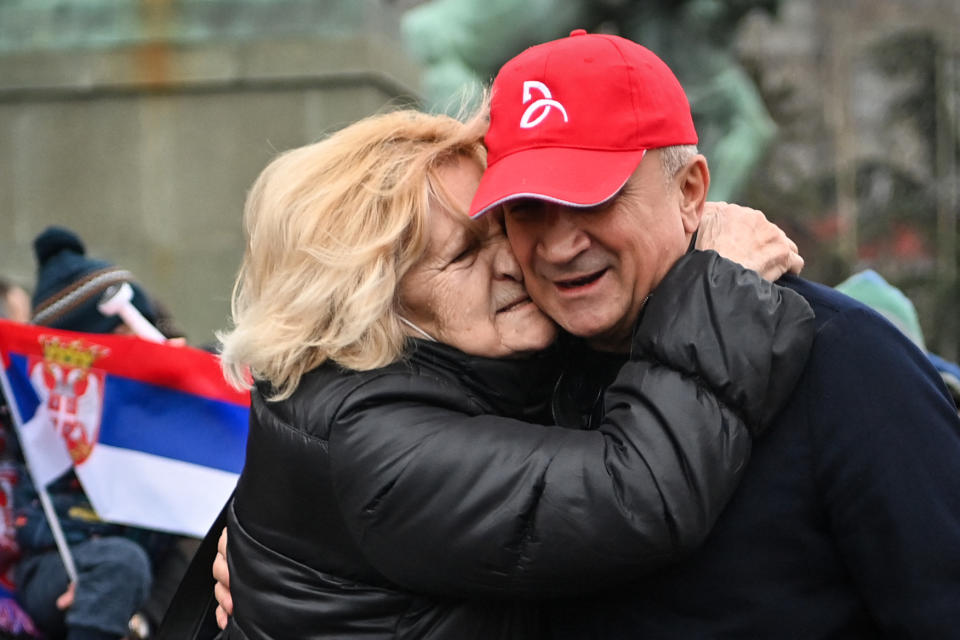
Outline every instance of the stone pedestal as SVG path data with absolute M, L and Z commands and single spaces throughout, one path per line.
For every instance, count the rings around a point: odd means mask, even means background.
M 210 344 L 214 330 L 227 326 L 232 282 L 243 251 L 241 220 L 243 197 L 256 175 L 277 152 L 321 138 L 324 134 L 391 105 L 416 102 L 418 69 L 402 53 L 389 3 L 361 0 L 341 3 L 276 1 L 178 2 L 155 0 L 123 8 L 104 2 L 31 2 L 5 3 L 0 14 L 0 60 L 0 273 L 30 288 L 36 274 L 30 241 L 49 223 L 75 228 L 85 241 L 90 255 L 110 260 L 133 271 L 148 290 L 166 304 L 194 344 Z

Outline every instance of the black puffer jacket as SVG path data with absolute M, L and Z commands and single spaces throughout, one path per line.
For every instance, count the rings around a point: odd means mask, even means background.
M 229 558 L 234 615 L 224 637 L 256 639 L 367 638 L 453 639 L 536 638 L 540 632 L 539 610 L 531 599 L 585 592 L 638 576 L 690 551 L 703 540 L 737 483 L 749 454 L 753 430 L 786 400 L 810 349 L 812 312 L 800 297 L 709 253 L 694 253 L 681 260 L 651 299 L 635 335 L 634 352 L 605 397 L 606 416 L 599 430 L 581 431 L 518 421 L 532 401 L 525 390 L 554 375 L 557 364 L 547 356 L 521 362 L 474 359 L 447 347 L 419 341 L 407 360 L 376 371 L 350 372 L 328 364 L 306 375 L 292 398 L 278 403 L 265 402 L 260 386 L 254 391 L 247 459 L 229 518 Z M 691 315 L 704 321 L 680 324 L 682 332 L 663 325 L 670 317 Z

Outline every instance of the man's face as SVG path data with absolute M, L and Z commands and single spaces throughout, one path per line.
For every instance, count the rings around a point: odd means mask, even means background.
M 517 200 L 504 205 L 507 234 L 522 269 L 528 292 L 536 304 L 568 332 L 586 339 L 594 348 L 611 351 L 628 350 L 632 328 L 647 297 L 678 258 L 684 254 L 697 221 L 691 213 L 681 178 L 668 183 L 662 172 L 658 151 L 650 151 L 645 157 L 621 193 L 603 205 L 591 208 L 574 208 L 534 199 Z
M 13 286 L 8 289 L 6 297 L 4 301 L 9 319 L 22 323 L 28 323 L 31 316 L 31 303 L 30 298 L 24 289 L 17 286 Z

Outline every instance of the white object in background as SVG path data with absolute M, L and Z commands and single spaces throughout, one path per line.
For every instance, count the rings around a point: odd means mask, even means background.
M 123 283 L 112 285 L 106 289 L 98 306 L 100 313 L 107 316 L 118 315 L 131 330 L 138 336 L 146 340 L 159 343 L 166 342 L 166 337 L 148 321 L 132 303 L 133 291 L 129 283 Z

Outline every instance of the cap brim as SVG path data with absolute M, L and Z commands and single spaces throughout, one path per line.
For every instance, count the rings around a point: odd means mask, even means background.
M 644 155 L 644 150 L 608 151 L 562 148 L 540 148 L 516 152 L 501 159 L 486 169 L 470 206 L 470 217 L 475 218 L 503 203 L 520 198 L 535 198 L 575 207 L 587 207 L 599 204 L 614 196 L 623 186 L 636 169 Z

